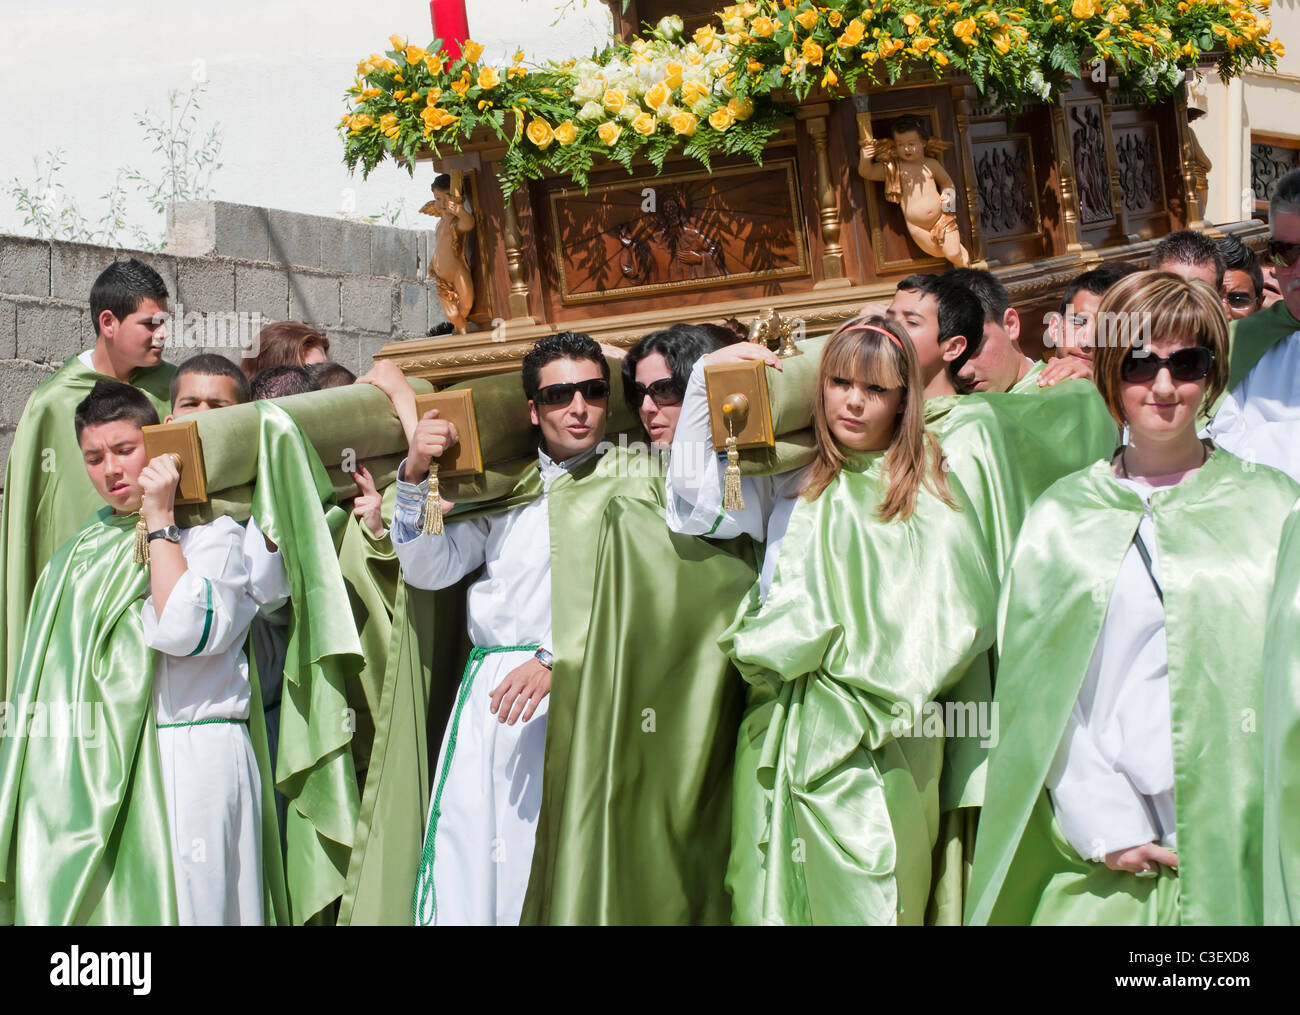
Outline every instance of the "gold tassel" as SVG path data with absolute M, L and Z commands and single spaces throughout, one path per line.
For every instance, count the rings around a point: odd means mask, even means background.
M 438 473 L 438 462 L 432 462 L 430 466 L 428 491 L 424 507 L 422 534 L 442 535 L 444 531 L 444 523 L 439 492 Z
M 727 419 L 728 435 L 725 443 L 728 462 L 724 474 L 724 493 L 723 506 L 726 511 L 743 510 L 745 506 L 742 493 L 738 443 L 730 415 Z
M 148 527 L 141 515 L 135 527 L 134 562 L 138 565 L 148 566 L 149 560 Z

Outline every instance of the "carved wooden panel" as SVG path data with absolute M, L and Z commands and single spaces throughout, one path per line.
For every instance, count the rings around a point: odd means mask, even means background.
M 561 301 L 568 304 L 695 290 L 753 280 L 809 275 L 808 260 L 794 161 L 786 158 L 758 166 L 666 175 L 593 186 L 586 192 L 554 189 L 550 194 L 551 248 L 558 271 Z
M 1083 226 L 1094 226 L 1114 222 L 1115 210 L 1112 199 L 1102 103 L 1098 98 L 1083 101 L 1067 102 L 1067 130 L 1078 198 L 1079 217 Z
M 1163 166 L 1157 129 L 1154 123 L 1140 123 L 1130 126 L 1113 128 L 1120 179 L 1120 185 L 1125 211 L 1130 219 L 1142 219 L 1160 214 L 1165 211 L 1165 193 L 1163 181 Z
M 979 223 L 987 243 L 1037 234 L 1040 230 L 1036 178 L 1029 135 L 1021 133 L 990 141 L 972 141 L 972 160 L 979 197 Z

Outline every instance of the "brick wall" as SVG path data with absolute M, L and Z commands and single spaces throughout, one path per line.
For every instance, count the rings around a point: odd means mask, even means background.
M 201 315 L 260 312 L 266 321 L 301 320 L 323 329 L 331 341 L 331 358 L 359 374 L 369 368 L 374 352 L 390 342 L 423 337 L 444 319 L 432 282 L 425 279 L 431 233 L 217 202 L 188 202 L 171 208 L 165 252 L 156 254 L 0 235 L 0 477 L 7 460 L 16 425 L 30 392 L 69 357 L 94 345 L 88 302 L 90 287 L 101 270 L 114 260 L 134 255 L 152 265 L 165 279 L 175 307 Z M 200 352 L 220 352 L 237 360 L 239 348 L 198 345 L 209 332 L 173 325 L 165 358 L 174 363 Z

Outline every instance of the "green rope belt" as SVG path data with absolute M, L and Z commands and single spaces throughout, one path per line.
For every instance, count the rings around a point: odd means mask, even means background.
M 474 646 L 466 663 L 448 738 L 446 754 L 430 810 L 413 900 L 413 926 L 430 926 L 437 908 L 433 876 L 436 831 L 440 815 L 441 800 L 456 746 L 460 717 L 474 680 L 485 658 L 492 654 L 526 651 L 535 653 L 539 645 L 517 645 L 483 648 Z
M 162 729 L 188 727 L 212 724 L 229 724 L 248 725 L 248 719 L 217 718 L 209 718 L 185 722 L 179 722 L 155 725 L 157 729 Z

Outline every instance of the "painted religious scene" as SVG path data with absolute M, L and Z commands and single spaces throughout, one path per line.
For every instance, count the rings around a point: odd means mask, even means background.
M 1124 928 L 1087 960 L 1107 978 L 1159 965 L 1162 986 L 1250 986 L 1242 951 L 1190 952 L 1160 928 L 1300 924 L 1300 139 L 1293 117 L 1300 76 L 1283 38 L 1300 27 L 1290 0 L 566 0 L 433 0 L 374 36 L 348 30 L 346 63 L 332 59 L 327 161 L 287 126 L 300 166 L 222 153 L 219 131 L 201 134 L 201 87 L 171 94 L 172 119 L 137 117 L 168 179 L 122 167 L 96 226 L 61 182 L 62 148 L 4 189 L 27 234 L 0 236 L 0 365 L 5 381 L 0 749 L 0 924 L 52 926 L 1055 926 Z M 225 157 L 245 166 L 252 195 L 283 186 L 283 208 L 218 199 L 207 184 Z M 100 958 L 52 957 L 51 985 L 100 985 Z M 341 212 L 319 215 L 310 176 L 331 170 L 343 181 Z M 133 201 L 147 203 L 164 233 L 126 232 Z M 886 958 L 933 967 L 904 944 Z M 345 14 L 370 26 L 389 8 Z

